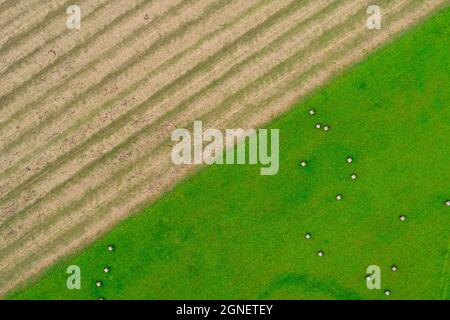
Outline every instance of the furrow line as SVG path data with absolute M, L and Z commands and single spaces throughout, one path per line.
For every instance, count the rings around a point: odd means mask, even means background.
M 20 10 L 25 10 L 25 13 L 18 16 L 7 25 L 5 25 L 2 31 L 6 35 L 0 39 L 0 56 L 5 51 L 9 49 L 21 41 L 30 33 L 34 32 L 43 26 L 47 25 L 55 17 L 59 14 L 62 6 L 68 5 L 69 1 L 67 0 L 53 0 L 49 3 L 40 1 L 30 7 L 18 8 Z
M 26 14 L 26 10 L 35 5 L 35 2 L 39 2 L 41 0 L 31 0 L 29 1 L 6 1 L 0 4 L 0 21 L 3 21 L 0 25 L 0 30 L 4 30 L 6 26 L 8 26 L 13 21 L 17 19 L 23 15 Z M 7 38 L 10 36 L 5 34 Z
M 96 30 L 93 34 L 87 37 L 83 37 L 84 31 L 72 32 L 70 37 L 65 41 L 78 41 L 71 50 L 56 57 L 53 63 L 43 66 L 41 70 L 27 78 L 16 87 L 10 87 L 8 92 L 0 97 L 0 128 L 1 136 L 8 137 L 12 134 L 16 135 L 21 132 L 21 127 L 17 128 L 11 124 L 24 117 L 37 114 L 37 110 L 47 103 L 52 102 L 60 95 L 60 91 L 70 85 L 78 85 L 82 87 L 83 83 L 78 78 L 94 67 L 101 61 L 106 60 L 112 55 L 116 54 L 117 48 L 123 48 L 136 40 L 137 32 L 145 32 L 147 27 L 153 27 L 180 6 L 194 0 L 169 0 L 162 2 L 156 2 L 152 0 L 132 0 L 131 5 L 120 0 L 117 8 L 110 4 L 108 13 L 103 13 L 100 29 L 95 25 L 95 21 L 90 22 L 89 31 Z M 141 16 L 141 11 L 146 9 L 150 10 L 157 15 L 148 24 Z M 170 7 L 170 3 L 178 4 L 174 7 Z M 11 133 L 7 132 L 8 126 Z M 75 80 L 79 81 L 74 84 Z
M 18 46 L 3 53 L 0 57 L 2 64 L 0 67 L 0 77 L 5 82 L 15 82 L 19 76 L 23 82 L 27 77 L 39 71 L 32 68 L 41 68 L 53 62 L 58 54 L 66 52 L 68 47 L 72 44 L 74 45 L 80 42 L 87 32 L 86 27 L 92 19 L 98 18 L 98 12 L 112 3 L 108 0 L 99 0 L 94 3 L 88 0 L 78 3 L 83 9 L 83 30 L 71 31 L 68 30 L 66 24 L 62 23 L 66 18 L 66 13 L 62 11 L 60 16 L 56 17 L 53 22 L 42 29 L 37 30 L 37 35 L 30 33 L 28 37 L 21 42 Z M 55 39 L 65 40 L 66 44 L 62 46 L 57 43 L 55 44 Z M 0 90 L 0 95 L 3 95 L 7 88 L 3 86 Z M 17 52 L 20 52 L 22 57 L 18 59 Z M 21 70 L 26 68 L 26 72 Z M 16 75 L 15 79 L 11 75 Z

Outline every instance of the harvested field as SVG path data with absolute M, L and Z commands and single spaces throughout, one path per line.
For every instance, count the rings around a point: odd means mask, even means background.
M 201 118 L 209 127 L 222 128 L 259 126 L 291 107 L 299 98 L 321 85 L 338 72 L 360 60 L 372 51 L 448 3 L 444 0 L 378 0 L 383 12 L 382 30 L 368 31 L 366 24 L 368 0 L 333 0 L 254 0 L 80 1 L 83 17 L 81 30 L 71 31 L 65 28 L 66 1 L 53 1 L 46 7 L 39 1 L 18 1 L 7 8 L 8 2 L 3 3 L 9 15 L 0 14 L 0 24 L 6 25 L 11 16 L 22 22 L 19 27 L 7 29 L 0 40 L 0 220 L 0 295 L 5 293 L 44 269 L 59 258 L 88 243 L 171 187 L 195 168 L 174 166 L 170 159 L 170 134 L 174 129 L 188 126 Z M 39 13 L 30 17 L 23 11 Z

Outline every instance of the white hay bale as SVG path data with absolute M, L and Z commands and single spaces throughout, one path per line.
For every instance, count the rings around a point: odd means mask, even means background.
M 315 109 L 310 109 L 309 112 L 310 115 L 315 115 L 316 112 Z
M 450 200 L 447 200 L 443 203 L 447 206 L 450 206 Z
M 110 272 L 110 268 L 108 267 L 104 267 L 103 271 L 105 272 L 103 273 L 109 273 Z
M 402 221 L 406 221 L 407 220 L 407 216 L 406 215 L 402 215 L 398 218 Z
M 336 195 L 336 199 L 339 201 L 343 199 L 343 196 L 341 194 L 337 194 L 339 195 Z
M 324 132 L 325 131 L 329 131 L 330 130 L 330 126 L 326 125 L 323 127 Z
M 306 233 L 305 236 L 306 239 L 311 239 L 312 236 L 311 233 Z
M 98 287 L 100 287 L 104 284 L 100 281 L 96 281 L 96 286 Z
M 306 167 L 307 166 L 307 162 L 304 160 L 303 161 L 302 160 L 300 164 L 302 167 Z
M 114 251 L 115 248 L 114 245 L 108 245 L 107 250 L 110 252 Z
M 324 252 L 321 250 L 317 252 L 317 255 L 321 257 L 324 256 Z
M 384 292 L 385 295 L 390 296 L 391 295 L 391 291 L 388 289 L 387 288 Z
M 347 161 L 348 163 L 352 163 L 353 162 L 353 158 L 351 157 L 347 157 Z
M 321 124 L 320 123 L 316 123 L 315 126 L 316 129 L 320 129 L 321 128 Z
M 356 180 L 357 179 L 357 175 L 356 174 L 352 174 L 351 177 L 352 180 Z
M 398 269 L 396 265 L 392 265 L 391 268 L 391 269 L 393 272 L 397 272 Z

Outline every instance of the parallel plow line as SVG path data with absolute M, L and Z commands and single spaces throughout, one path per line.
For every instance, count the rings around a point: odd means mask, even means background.
M 69 0 L 52 0 L 51 5 L 42 1 L 32 2 L 30 7 L 27 6 L 26 10 L 20 7 L 15 8 L 20 11 L 20 14 L 13 19 L 15 20 L 6 21 L 10 23 L 4 25 L 4 29 L 2 31 L 3 36 L 0 39 L 0 54 L 7 50 L 26 37 L 31 32 L 50 23 L 60 12 L 63 7 L 69 4 Z
M 130 8 L 121 1 L 119 9 L 113 6 L 108 8 L 109 14 L 104 14 L 103 21 L 105 25 L 100 24 L 100 28 L 94 33 L 81 41 L 69 51 L 59 56 L 50 64 L 42 68 L 38 73 L 34 74 L 16 87 L 12 88 L 0 98 L 0 120 L 0 134 L 7 136 L 21 134 L 24 128 L 14 129 L 12 123 L 26 116 L 30 117 L 36 114 L 36 108 L 41 108 L 44 103 L 55 103 L 51 98 L 59 94 L 62 89 L 67 89 L 69 85 L 74 84 L 82 76 L 102 61 L 118 54 L 117 49 L 124 50 L 131 44 L 138 42 L 137 36 L 141 35 L 149 28 L 156 28 L 158 24 L 165 20 L 175 12 L 182 11 L 192 0 L 170 0 L 164 1 L 164 7 L 160 10 L 161 5 L 153 0 L 133 0 L 137 5 Z M 158 14 L 149 24 L 145 24 L 141 11 L 154 5 Z M 8 145 L 5 139 L 3 150 L 6 150 Z M 119 10 L 119 15 L 114 14 Z M 175 6 L 169 5 L 175 2 Z
M 110 4 L 110 0 L 100 0 L 96 1 L 94 6 L 89 0 L 86 0 L 78 3 L 83 7 L 83 32 L 70 32 L 62 21 L 66 20 L 66 14 L 63 10 L 58 18 L 53 20 L 51 24 L 46 25 L 43 29 L 39 29 L 39 32 L 30 32 L 26 38 L 4 52 L 0 57 L 3 67 L 0 67 L 0 78 L 4 78 L 7 83 L 10 76 L 15 73 L 19 74 L 28 68 L 38 66 L 42 68 L 54 61 L 49 54 L 51 50 L 57 53 L 64 51 L 66 46 L 74 45 L 79 42 L 81 35 L 86 35 L 87 26 L 91 20 L 96 19 L 101 11 Z M 39 72 L 39 68 L 37 71 L 29 71 L 25 74 L 27 78 L 21 79 L 23 83 L 32 74 Z M 21 57 L 17 57 L 16 51 L 21 52 Z M 33 61 L 40 61 L 45 60 L 38 64 L 34 64 Z M 2 87 L 0 94 L 7 91 Z M 96 23 L 98 28 L 98 20 Z

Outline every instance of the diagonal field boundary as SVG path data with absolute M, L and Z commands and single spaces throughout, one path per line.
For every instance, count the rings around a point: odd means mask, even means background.
M 11 61 L 5 70 L 21 69 L 21 77 L 4 92 L 0 119 L 2 139 L 0 186 L 0 296 L 44 270 L 58 259 L 89 243 L 142 206 L 154 200 L 194 169 L 175 166 L 170 161 L 170 132 L 201 118 L 213 127 L 259 126 L 288 109 L 300 98 L 409 28 L 448 4 L 447 0 L 384 0 L 378 1 L 383 10 L 383 28 L 375 33 L 364 28 L 369 0 L 278 0 L 209 0 L 200 2 L 192 0 L 135 0 L 135 7 L 123 7 L 123 2 L 112 2 L 111 7 L 100 7 L 96 13 L 122 8 L 97 30 L 90 28 L 86 38 L 80 36 L 77 43 L 66 43 L 64 36 L 55 35 L 48 40 L 62 46 L 63 55 L 37 69 L 21 64 L 27 57 Z M 6 40 L 8 53 L 18 50 L 30 36 L 34 26 L 46 26 L 46 21 L 32 21 L 13 41 Z M 64 7 L 58 7 L 48 15 L 63 17 Z M 47 45 L 43 43 L 29 49 L 29 54 L 34 54 Z M 446 296 L 447 254 L 442 286 Z M 94 15 L 86 20 L 94 26 Z

